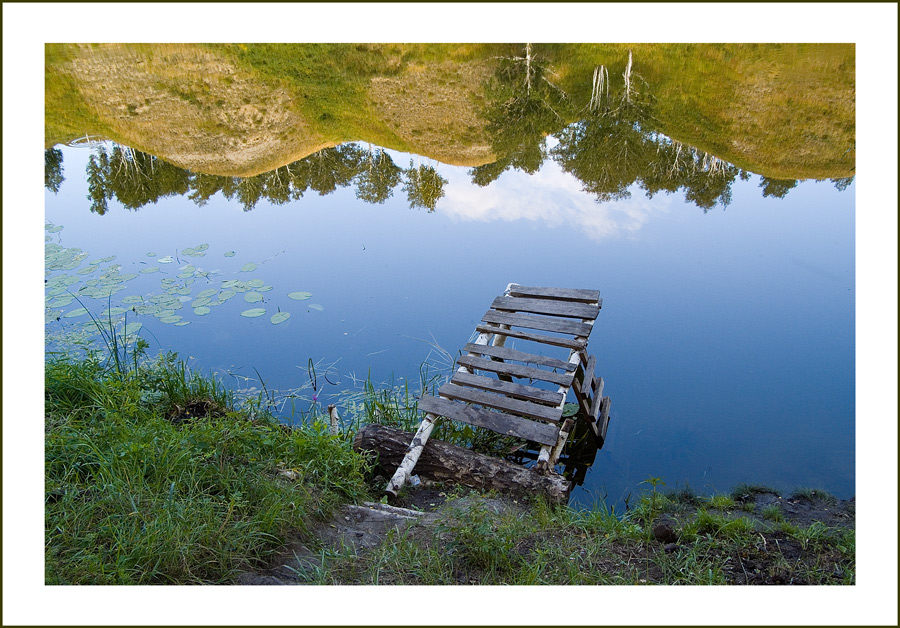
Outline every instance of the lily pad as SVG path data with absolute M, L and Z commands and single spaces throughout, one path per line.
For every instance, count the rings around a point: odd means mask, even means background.
M 172 263 L 176 260 L 171 256 L 164 256 L 166 257 L 159 258 L 158 261 L 160 263 Z
M 143 326 L 143 324 L 139 322 L 127 322 L 123 328 L 122 335 L 130 335 L 135 333 L 139 331 Z
M 190 324 L 192 322 L 190 321 L 180 321 L 176 323 L 175 322 L 175 326 L 185 326 Z
M 127 309 L 120 307 L 112 307 L 101 312 L 102 317 L 112 316 L 116 316 L 124 313 L 128 311 Z
M 144 302 L 144 298 L 140 296 L 130 295 L 122 298 L 122 302 L 128 304 L 140 304 Z
M 278 312 L 271 317 L 271 322 L 274 324 L 278 324 L 290 318 L 290 313 L 286 312 Z
M 160 322 L 165 323 L 170 323 L 168 324 L 175 323 L 181 321 L 182 317 L 178 315 L 174 315 L 170 316 L 159 318 Z
M 264 315 L 266 311 L 264 308 L 252 308 L 241 312 L 241 316 L 248 317 L 256 317 Z
M 148 274 L 160 271 L 159 267 L 153 266 L 155 267 L 149 267 L 141 270 L 140 273 L 143 274 Z
M 256 270 L 257 266 L 254 262 L 250 262 L 246 264 L 240 269 L 240 272 L 251 272 L 255 270 Z
M 46 227 L 46 231 L 50 233 L 56 233 L 62 230 L 63 228 L 62 226 L 56 225 L 51 225 Z
M 71 318 L 84 315 L 89 311 L 82 307 L 74 310 L 70 311 L 62 316 L 66 318 Z
M 219 301 L 225 301 L 235 296 L 237 294 L 234 290 L 227 289 L 220 292 L 218 296 Z
M 157 255 L 157 253 L 153 252 L 148 252 L 146 255 L 149 257 L 156 257 Z
M 310 304 L 307 306 L 311 309 L 314 309 L 318 311 L 322 311 L 325 309 L 322 305 L 314 303 L 315 304 Z
M 235 251 L 227 251 L 229 252 L 225 252 L 224 255 L 226 257 L 233 257 L 237 254 L 236 253 Z
M 64 307 L 70 304 L 75 298 L 69 295 L 63 295 L 55 298 L 48 303 L 47 304 L 49 307 L 54 308 Z
M 247 285 L 254 288 L 257 288 L 266 284 L 264 282 L 262 279 L 253 279 L 247 282 Z
M 194 313 L 199 316 L 202 316 L 207 314 L 211 311 L 209 307 L 203 306 L 198 306 L 193 309 Z
M 259 302 L 263 300 L 263 295 L 257 292 L 249 292 L 244 295 L 244 300 L 249 303 Z
M 197 294 L 197 298 L 210 297 L 214 295 L 218 292 L 216 288 L 211 288 L 202 291 Z
M 211 302 L 212 298 L 207 296 L 205 297 L 199 297 L 193 300 L 192 307 L 196 308 L 199 307 L 205 306 Z
M 297 292 L 293 292 L 288 294 L 287 296 L 292 299 L 297 300 L 305 300 L 311 298 L 312 294 L 308 292 L 299 291 Z

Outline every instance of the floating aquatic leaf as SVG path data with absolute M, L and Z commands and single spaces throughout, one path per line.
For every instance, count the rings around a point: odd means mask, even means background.
M 122 332 L 125 335 L 129 335 L 133 334 L 137 332 L 142 328 L 143 324 L 140 322 L 126 322 Z
M 195 315 L 202 316 L 207 314 L 211 311 L 209 307 L 203 306 L 198 306 L 193 309 Z
M 156 257 L 157 255 L 157 253 L 153 252 L 148 252 L 146 255 L 149 257 Z
M 121 301 L 127 304 L 139 304 L 144 302 L 144 298 L 140 296 L 130 295 L 122 298 Z
M 170 256 L 166 256 L 162 258 L 157 259 L 159 263 L 172 263 L 174 262 L 174 258 Z
M 264 315 L 266 311 L 264 308 L 252 308 L 241 312 L 241 316 L 248 317 L 256 317 Z
M 231 288 L 241 282 L 238 280 L 232 279 L 230 280 L 226 280 L 222 282 L 222 288 Z
M 46 304 L 50 307 L 55 308 L 64 307 L 70 304 L 74 299 L 74 297 L 70 295 L 63 295 L 55 298 Z
M 170 316 L 159 318 L 160 322 L 169 324 L 174 323 L 181 321 L 182 317 L 178 315 L 174 315 Z
M 98 263 L 104 263 L 109 262 L 115 260 L 117 256 L 115 255 L 111 255 L 113 256 L 108 256 L 100 259 L 99 258 Z
M 71 318 L 84 315 L 88 313 L 88 310 L 82 307 L 74 310 L 70 311 L 63 315 L 64 318 Z
M 226 257 L 233 257 L 237 254 L 236 253 L 235 251 L 227 251 L 229 252 L 225 252 L 224 255 Z
M 196 295 L 198 298 L 209 297 L 213 296 L 217 293 L 217 289 L 213 288 L 209 288 L 211 289 L 207 289 L 200 292 Z
M 189 296 L 179 296 L 176 300 L 180 303 L 186 303 L 191 301 L 193 299 Z
M 143 274 L 147 274 L 151 273 L 158 272 L 160 271 L 159 267 L 153 266 L 155 267 L 149 267 L 141 270 L 140 273 Z
M 287 296 L 292 299 L 297 300 L 305 300 L 311 298 L 312 294 L 308 292 L 299 291 L 297 292 L 293 292 L 288 294 Z
M 264 285 L 264 281 L 261 279 L 256 278 L 251 280 L 247 282 L 247 285 L 254 288 L 259 287 Z
M 264 292 L 269 291 L 273 289 L 273 286 L 269 285 L 263 285 L 256 288 L 257 293 L 258 292 Z
M 286 312 L 278 312 L 271 317 L 271 322 L 274 324 L 278 324 L 286 320 L 290 317 L 290 313 Z
M 175 309 L 163 309 L 165 310 L 159 310 L 155 315 L 159 319 L 170 317 L 175 315 Z
M 217 298 L 221 301 L 225 301 L 235 296 L 236 292 L 233 290 L 228 290 L 228 289 L 220 292 Z
M 199 297 L 193 300 L 192 307 L 196 308 L 199 307 L 204 306 L 211 302 L 211 297 Z
M 89 266 L 87 267 L 79 270 L 77 274 L 82 275 L 90 274 L 96 271 L 97 270 L 96 266 Z
M 205 251 L 209 248 L 209 244 L 205 243 L 198 245 L 194 248 L 194 249 L 201 252 Z
M 46 231 L 50 232 L 51 233 L 56 233 L 62 230 L 63 228 L 64 227 L 58 225 L 54 225 L 50 224 L 52 225 L 46 227 Z
M 176 323 L 175 322 L 175 326 L 185 326 L 190 324 L 192 322 L 190 321 L 180 321 Z
M 259 302 L 263 300 L 263 295 L 257 292 L 249 292 L 244 295 L 244 300 L 249 303 Z
M 319 311 L 323 311 L 325 309 L 322 305 L 314 303 L 315 304 L 310 304 L 307 306 L 311 309 L 314 309 Z
M 246 264 L 240 269 L 240 272 L 250 272 L 254 271 L 257 267 L 256 263 L 250 262 Z
M 101 312 L 102 317 L 112 316 L 116 316 L 124 313 L 128 311 L 127 309 L 120 307 L 111 307 L 113 308 L 106 309 Z

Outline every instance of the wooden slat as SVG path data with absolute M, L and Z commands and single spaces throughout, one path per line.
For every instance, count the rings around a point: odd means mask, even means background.
M 573 383 L 573 389 L 576 393 L 576 398 L 584 414 L 589 417 L 589 420 L 593 420 L 591 412 L 590 399 L 590 395 L 592 391 L 593 375 L 596 364 L 596 356 L 590 355 L 583 371 L 583 379 L 580 383 L 576 378 Z
M 556 391 L 550 391 L 520 384 L 511 383 L 493 378 L 476 375 L 462 371 L 459 371 L 452 376 L 451 383 L 482 389 L 529 401 L 557 406 L 563 401 L 563 395 Z
M 484 391 L 449 383 L 442 386 L 439 392 L 439 396 L 477 404 L 510 413 L 518 416 L 553 422 L 558 422 L 562 414 L 562 408 L 557 407 L 553 408 Z
M 518 330 L 506 329 L 491 325 L 480 325 L 476 327 L 476 332 L 492 334 L 497 333 L 505 336 L 515 338 L 526 340 L 548 345 L 563 347 L 571 349 L 581 349 L 585 347 L 587 343 L 587 338 L 576 338 L 574 339 L 561 337 L 547 336 Z
M 598 427 L 598 432 L 599 444 L 601 447 L 605 440 L 607 432 L 609 420 L 610 402 L 610 397 L 603 397 L 600 406 L 600 411 L 597 423 Z
M 513 436 L 538 443 L 542 445 L 555 445 L 558 435 L 558 426 L 552 424 L 529 420 L 511 415 L 489 410 L 465 405 L 461 403 L 427 395 L 418 400 L 418 410 L 480 427 L 486 428 L 498 433 Z
M 494 310 L 489 310 L 482 316 L 482 321 L 492 323 L 545 331 L 568 334 L 581 337 L 588 337 L 592 329 L 591 325 L 578 321 L 555 318 L 549 318 L 525 314 L 505 312 Z
M 582 303 L 562 301 L 553 301 L 545 299 L 533 299 L 501 296 L 495 298 L 491 306 L 494 309 L 569 317 L 581 319 L 595 319 L 599 313 L 600 306 Z
M 537 368 L 501 362 L 497 362 L 487 359 L 465 355 L 458 358 L 457 363 L 461 366 L 474 369 L 512 375 L 516 377 L 533 379 L 550 382 L 562 386 L 571 386 L 574 377 L 573 373 L 557 373 Z
M 533 287 L 529 286 L 513 285 L 509 291 L 510 296 L 519 297 L 546 298 L 564 301 L 573 301 L 589 303 L 599 303 L 599 291 L 594 290 L 576 289 L 569 289 L 549 287 Z
M 563 369 L 567 371 L 573 371 L 577 368 L 575 364 L 555 358 L 528 353 L 501 346 L 485 345 L 477 345 L 473 343 L 469 343 L 462 350 L 471 353 L 476 353 L 502 359 L 523 362 L 545 366 L 551 368 Z

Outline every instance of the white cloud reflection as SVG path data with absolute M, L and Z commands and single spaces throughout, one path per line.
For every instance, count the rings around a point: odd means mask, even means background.
M 508 171 L 484 188 L 473 185 L 467 169 L 437 165 L 437 170 L 449 181 L 445 188 L 445 196 L 438 202 L 437 211 L 455 220 L 480 222 L 529 220 L 542 223 L 551 228 L 564 227 L 577 228 L 593 240 L 631 235 L 641 229 L 655 214 L 666 213 L 675 197 L 659 193 L 651 200 L 635 185 L 630 188 L 632 198 L 608 202 L 598 202 L 592 194 L 582 191 L 582 183 L 551 160 L 547 160 L 539 171 L 532 175 L 519 171 Z

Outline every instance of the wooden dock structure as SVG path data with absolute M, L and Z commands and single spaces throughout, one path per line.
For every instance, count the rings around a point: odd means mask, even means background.
M 417 406 L 425 415 L 402 460 L 384 491 L 395 497 L 410 477 L 437 421 L 443 419 L 458 421 L 535 443 L 540 449 L 534 468 L 539 474 L 551 476 L 577 420 L 586 423 L 599 449 L 605 441 L 609 419 L 610 399 L 603 396 L 603 378 L 596 374 L 597 358 L 587 352 L 588 340 L 602 305 L 598 290 L 524 286 L 510 283 L 502 295 L 495 298 L 475 329 L 477 337 L 463 347 L 456 372 L 434 395 L 423 394 Z M 562 416 L 570 393 L 579 407 L 574 416 Z M 514 340 L 515 348 L 505 346 L 510 339 Z

